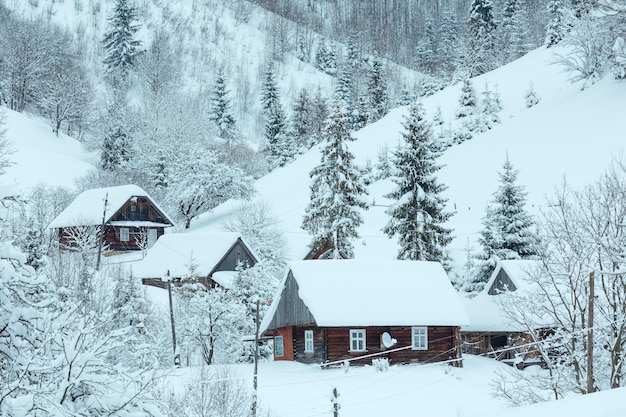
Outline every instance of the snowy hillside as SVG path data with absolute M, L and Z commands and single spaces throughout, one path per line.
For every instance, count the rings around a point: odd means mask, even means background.
M 461 144 L 447 149 L 440 160 L 445 166 L 440 172 L 440 180 L 449 187 L 444 194 L 448 199 L 448 209 L 457 212 L 448 223 L 456 237 L 450 247 L 457 264 L 463 263 L 465 245 L 475 241 L 486 206 L 496 188 L 498 176 L 507 155 L 520 173 L 518 181 L 528 192 L 528 210 L 535 214 L 546 205 L 546 199 L 564 179 L 576 188 L 586 185 L 599 176 L 612 160 L 621 158 L 624 145 L 623 134 L 626 124 L 621 111 L 626 105 L 626 84 L 607 78 L 585 90 L 567 81 L 568 77 L 559 65 L 552 64 L 556 50 L 541 48 L 508 65 L 472 80 L 478 96 L 488 82 L 490 89 L 499 91 L 504 109 L 500 114 L 502 124 Z M 301 259 L 308 251 L 309 236 L 300 227 L 305 208 L 309 200 L 309 172 L 320 161 L 319 147 L 315 147 L 292 164 L 275 171 L 257 181 L 258 200 L 268 203 L 282 223 L 288 241 L 292 259 Z M 380 232 L 387 220 L 385 212 L 388 201 L 383 197 L 393 186 L 388 180 L 374 183 L 369 188 L 371 207 L 364 215 L 365 221 L 360 230 L 361 242 L 356 244 L 355 253 L 357 258 L 396 257 L 396 244 Z M 392 150 L 398 143 L 406 108 L 396 108 L 381 120 L 354 133 L 358 140 L 350 145 L 358 164 L 364 165 L 368 159 L 375 165 L 380 149 L 386 145 Z M 460 85 L 455 85 L 425 99 L 424 104 L 431 119 L 439 105 L 446 125 L 453 122 L 460 94 Z M 192 229 L 220 229 L 221 223 L 241 203 L 230 201 L 192 223 Z M 524 95 L 531 83 L 541 99 L 539 104 L 529 109 L 525 107 Z
M 44 121 L 40 121 L 19 113 L 3 108 L 7 130 L 6 137 L 16 152 L 8 157 L 14 163 L 2 177 L 2 182 L 16 185 L 20 191 L 24 191 L 40 183 L 55 187 L 62 187 L 73 188 L 75 179 L 93 169 L 98 160 L 98 156 L 86 152 L 81 143 L 63 134 L 57 136 L 53 134 L 48 124 Z

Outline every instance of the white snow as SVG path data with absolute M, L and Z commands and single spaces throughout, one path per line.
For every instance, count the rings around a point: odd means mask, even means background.
M 341 326 L 405 326 L 412 325 L 445 326 L 468 325 L 468 318 L 441 264 L 434 262 L 390 260 L 311 260 L 294 262 L 288 265 L 299 288 L 299 296 L 312 314 L 318 326 L 328 327 Z M 279 301 L 276 297 L 262 324 L 268 323 Z M 285 284 L 288 273 L 283 280 L 281 287 Z
M 239 233 L 226 232 L 206 233 L 198 232 L 196 233 L 169 233 L 161 236 L 143 259 L 132 266 L 133 275 L 139 278 L 155 278 L 164 277 L 169 271 L 170 277 L 181 277 L 189 274 L 192 262 L 197 276 L 208 276 L 215 268 L 219 262 L 240 237 Z

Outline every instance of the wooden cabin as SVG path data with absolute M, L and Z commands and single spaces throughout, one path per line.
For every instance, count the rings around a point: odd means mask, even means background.
M 527 329 L 511 319 L 507 313 L 510 301 L 509 294 L 530 291 L 532 286 L 527 277 L 539 267 L 539 261 L 531 260 L 504 260 L 498 262 L 494 271 L 482 291 L 473 298 L 464 300 L 464 305 L 470 320 L 470 325 L 464 328 L 462 332 L 464 353 L 488 356 L 519 367 L 523 367 L 533 364 L 540 364 L 541 360 L 532 345 L 533 341 Z M 544 334 L 546 329 L 534 329 L 537 334 Z
M 84 241 L 89 239 L 97 245 L 97 235 L 104 224 L 103 242 L 106 249 L 111 252 L 122 252 L 139 250 L 151 247 L 164 232 L 166 228 L 173 226 L 174 222 L 156 203 L 146 192 L 139 187 L 131 184 L 122 186 L 94 189 L 85 191 L 78 195 L 69 206 L 52 221 L 49 227 L 56 235 L 60 246 L 65 249 L 71 249 L 79 246 L 79 241 Z
M 193 277 L 210 288 L 218 286 L 229 290 L 239 267 L 252 267 L 258 262 L 257 258 L 238 233 L 222 232 L 191 232 L 189 233 L 170 233 L 163 235 L 148 252 L 144 259 L 133 265 L 133 275 L 141 279 L 143 284 L 164 288 L 166 284 L 163 278 L 167 275 L 175 283 L 186 277 Z
M 442 266 L 435 262 L 387 260 L 306 260 L 291 263 L 280 287 L 280 294 L 273 301 L 261 325 L 261 335 L 273 339 L 274 360 L 288 360 L 325 365 L 341 364 L 345 360 L 361 364 L 371 363 L 373 358 L 386 358 L 392 363 L 422 363 L 459 359 L 460 326 L 468 324 L 468 319 Z

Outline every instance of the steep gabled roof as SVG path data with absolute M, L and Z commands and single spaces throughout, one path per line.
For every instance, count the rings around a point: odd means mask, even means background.
M 64 210 L 50 223 L 49 228 L 53 229 L 57 228 L 77 226 L 87 226 L 100 225 L 102 222 L 105 198 L 107 202 L 106 210 L 104 213 L 105 223 L 109 221 L 113 215 L 119 211 L 125 203 L 134 197 L 144 197 L 151 201 L 155 209 L 159 211 L 163 217 L 170 225 L 174 224 L 173 220 L 167 215 L 145 191 L 136 185 L 131 184 L 127 185 L 86 190 L 77 196 L 68 207 Z
M 540 261 L 534 260 L 505 260 L 499 261 L 489 280 L 482 291 L 472 299 L 463 298 L 463 303 L 470 319 L 470 325 L 463 331 L 494 332 L 525 331 L 528 330 L 510 319 L 506 311 L 510 298 L 507 293 L 513 293 L 530 291 L 532 284 L 528 279 L 530 273 L 540 266 Z M 508 288 L 508 291 L 499 292 L 498 288 Z
M 281 303 L 285 303 L 283 296 L 288 279 L 296 280 L 298 289 L 298 297 L 312 315 L 317 326 L 328 327 L 351 326 L 399 326 L 422 325 L 440 326 L 453 325 L 468 325 L 468 319 L 442 265 L 435 262 L 392 260 L 356 260 L 310 260 L 291 263 L 279 289 L 280 293 L 274 300 L 261 325 L 263 331 L 270 329 L 275 315 Z
M 133 275 L 139 278 L 157 278 L 162 277 L 169 271 L 170 277 L 181 277 L 189 274 L 191 260 L 193 259 L 196 276 L 209 276 L 228 252 L 242 239 L 239 233 L 225 232 L 193 232 L 189 233 L 170 233 L 162 235 L 149 250 L 145 258 L 133 265 Z

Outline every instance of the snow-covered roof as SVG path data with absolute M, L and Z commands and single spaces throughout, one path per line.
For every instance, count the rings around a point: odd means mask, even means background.
M 208 276 L 213 270 L 231 247 L 240 239 L 240 234 L 231 232 L 195 232 L 193 233 L 167 233 L 161 236 L 147 253 L 145 258 L 133 265 L 133 275 L 139 278 L 154 278 L 163 277 L 169 271 L 171 277 L 181 277 L 189 274 L 191 259 L 195 265 L 195 276 Z
M 313 260 L 293 262 L 288 266 L 299 288 L 299 296 L 315 319 L 316 325 L 329 327 L 346 326 L 468 325 L 468 318 L 441 264 L 434 262 L 398 260 L 352 260 Z M 261 328 L 267 329 L 280 302 L 280 297 L 276 297 L 264 319 Z M 290 274 L 287 272 L 279 289 L 283 289 Z
M 122 206 L 133 197 L 144 197 L 148 199 L 152 202 L 156 209 L 160 211 L 168 222 L 173 225 L 174 223 L 167 215 L 145 191 L 138 186 L 133 184 L 87 190 L 79 194 L 65 210 L 64 210 L 50 223 L 49 228 L 57 228 L 75 226 L 85 226 L 100 225 L 102 221 L 105 198 L 107 202 L 106 209 L 104 213 L 105 222 L 108 222 L 115 213 L 119 211 Z M 145 221 L 140 224 L 145 225 Z
M 492 295 L 488 293 L 498 276 L 501 270 L 504 270 L 509 278 L 516 288 L 514 292 L 516 293 L 529 291 L 532 286 L 528 279 L 528 274 L 540 266 L 540 261 L 532 260 L 504 260 L 499 261 L 489 280 L 482 291 L 472 299 L 463 298 L 462 301 L 470 320 L 470 325 L 462 330 L 472 332 L 476 331 L 481 332 L 492 332 L 523 331 L 528 330 L 509 318 L 506 312 L 507 305 L 511 300 L 507 293 Z

